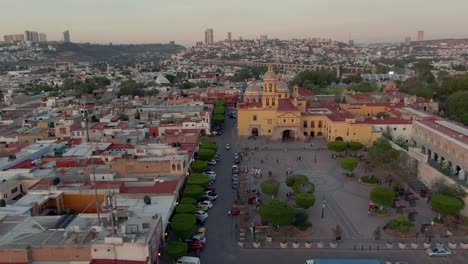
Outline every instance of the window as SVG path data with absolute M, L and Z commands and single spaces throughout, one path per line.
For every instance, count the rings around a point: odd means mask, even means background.
M 266 98 L 266 106 L 269 106 L 269 98 Z
M 403 131 L 406 131 L 406 128 L 404 126 Z
M 294 119 L 291 119 L 291 122 L 294 123 Z
M 17 192 L 18 191 L 18 187 L 16 187 L 12 189 L 11 192 L 13 194 Z
M 275 99 L 273 97 L 272 101 L 272 105 L 275 106 Z
M 318 128 L 322 128 L 322 121 L 318 121 Z
M 307 121 L 304 121 L 303 123 L 303 127 L 306 128 L 307 128 Z
M 279 94 L 279 98 L 282 98 L 282 94 Z
M 315 128 L 315 121 L 311 121 L 311 128 Z
M 395 131 L 398 129 L 396 127 L 392 129 Z
M 272 124 L 272 119 L 268 119 L 268 124 Z
M 303 132 L 304 136 L 307 136 L 308 135 L 307 132 Z
M 7 199 L 5 198 L 8 198 L 8 196 L 9 195 L 5 194 L 4 193 L 3 198 Z
M 257 116 L 255 115 L 253 115 L 253 121 L 257 121 Z
M 271 130 L 268 130 L 268 133 L 271 133 Z
M 322 136 L 322 132 L 318 132 L 317 135 L 318 136 Z
M 283 119 L 283 123 L 286 123 L 286 119 Z

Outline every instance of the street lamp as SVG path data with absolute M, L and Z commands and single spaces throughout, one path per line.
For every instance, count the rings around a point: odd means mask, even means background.
M 317 151 L 315 151 L 314 163 L 316 164 L 317 162 Z
M 325 208 L 326 204 L 325 206 L 325 200 L 322 200 L 322 206 L 321 217 L 323 220 L 324 216 L 324 212 Z

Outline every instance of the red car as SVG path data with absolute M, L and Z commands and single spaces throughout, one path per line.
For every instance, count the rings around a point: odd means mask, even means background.
M 239 209 L 232 209 L 230 212 L 230 214 L 234 216 L 239 215 L 240 211 Z
M 207 187 L 206 186 L 205 191 L 209 191 L 216 192 L 216 188 L 212 185 L 211 185 Z
M 188 248 L 189 251 L 203 251 L 205 247 L 205 245 L 201 242 L 197 241 L 193 241 L 189 243 Z

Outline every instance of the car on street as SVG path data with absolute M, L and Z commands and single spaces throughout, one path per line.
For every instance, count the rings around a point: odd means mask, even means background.
M 214 159 L 211 160 L 207 162 L 209 166 L 210 165 L 216 165 L 217 163 L 218 162 Z
M 211 201 L 202 201 L 197 204 L 200 206 L 206 206 L 210 209 L 212 208 L 213 204 Z
M 232 184 L 232 189 L 237 190 L 238 188 L 238 184 L 239 186 L 238 181 L 233 181 Z
M 233 165 L 232 168 L 232 173 L 235 174 L 239 174 L 239 167 L 237 165 Z
M 197 241 L 191 241 L 188 245 L 188 251 L 197 251 L 195 252 L 203 251 L 205 247 L 204 243 Z
M 232 181 L 238 181 L 239 177 L 239 175 L 237 174 L 232 174 Z
M 231 209 L 228 213 L 230 215 L 234 216 L 239 215 L 240 211 L 239 209 L 233 209 L 235 208 Z
M 240 158 L 235 158 L 234 161 L 235 164 L 240 164 Z
M 218 154 L 216 154 L 214 158 L 218 163 L 221 159 L 221 156 Z
M 452 253 L 450 249 L 443 247 L 433 247 L 435 248 L 430 248 L 426 250 L 426 252 L 429 256 L 433 257 L 440 256 L 448 256 L 452 255 Z
M 205 171 L 204 174 L 210 176 L 212 176 L 216 177 L 216 173 L 212 170 L 210 171 Z
M 194 214 L 199 221 L 204 222 L 208 217 L 208 213 L 205 212 L 201 210 L 197 210 Z
M 216 188 L 212 185 L 210 185 L 204 189 L 206 190 L 204 191 L 209 191 L 216 192 Z
M 230 150 L 231 148 L 230 144 L 226 144 L 225 147 L 226 150 Z
M 183 256 L 177 260 L 177 264 L 199 264 L 201 263 L 199 258 L 190 256 Z
M 234 159 L 240 159 L 240 157 L 239 153 L 235 152 L 237 153 L 234 153 Z
M 210 201 L 214 201 L 215 200 L 218 198 L 218 194 L 206 194 L 202 197 Z
M 196 206 L 196 209 L 199 210 L 204 211 L 208 211 L 209 210 L 208 206 L 200 204 Z
M 206 227 L 202 227 L 204 226 L 200 227 L 199 226 L 197 233 L 198 236 L 206 237 Z
M 185 242 L 190 242 L 194 241 L 204 243 L 206 243 L 206 238 L 203 236 L 197 235 L 193 235 L 193 236 L 185 240 Z

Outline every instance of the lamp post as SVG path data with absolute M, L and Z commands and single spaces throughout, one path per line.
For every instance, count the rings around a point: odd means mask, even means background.
M 315 151 L 314 163 L 316 164 L 317 162 L 317 151 Z
M 323 198 L 322 202 L 322 206 L 321 217 L 323 220 L 324 216 L 325 205 L 325 201 Z

